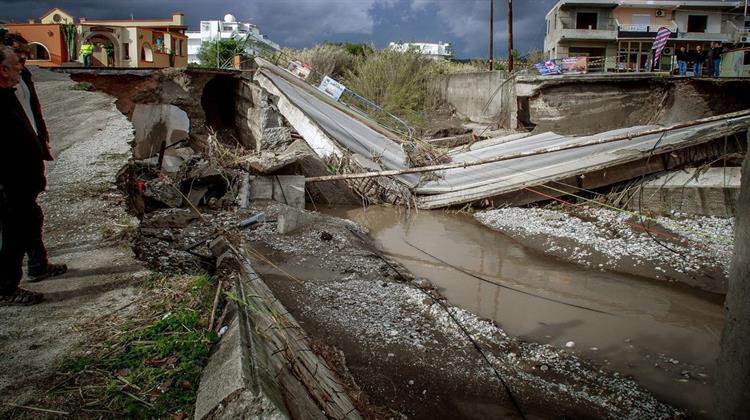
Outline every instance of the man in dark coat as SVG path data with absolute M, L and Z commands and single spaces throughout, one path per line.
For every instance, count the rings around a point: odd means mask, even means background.
M 41 105 L 34 86 L 31 73 L 25 65 L 29 51 L 27 42 L 21 35 L 12 33 L 6 35 L 5 43 L 12 46 L 21 66 L 21 81 L 16 86 L 16 95 L 26 114 L 36 134 L 41 147 L 44 160 L 49 161 L 53 160 L 50 147 L 48 130 L 42 114 Z M 67 271 L 67 266 L 60 264 L 51 264 L 48 260 L 48 254 L 43 239 L 43 223 L 44 217 L 41 207 L 36 203 L 33 210 L 35 215 L 32 220 L 35 224 L 30 235 L 29 247 L 27 251 L 28 258 L 27 273 L 30 281 L 40 281 L 50 277 L 62 274 Z
M 15 93 L 15 87 L 21 80 L 21 64 L 11 48 L 3 46 L 0 50 L 0 125 L 3 134 L 0 143 L 0 222 L 1 229 L 0 260 L 0 305 L 25 305 L 38 303 L 44 297 L 39 293 L 29 291 L 18 287 L 23 275 L 22 265 L 24 255 L 29 247 L 29 231 L 34 229 L 35 206 L 38 194 L 46 188 L 44 170 L 43 151 L 35 131 Z

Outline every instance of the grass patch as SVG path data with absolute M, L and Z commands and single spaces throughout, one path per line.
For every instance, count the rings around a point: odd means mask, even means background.
M 218 340 L 218 336 L 208 325 L 216 281 L 207 275 L 193 276 L 169 276 L 153 275 L 145 280 L 143 286 L 145 290 L 138 303 L 127 313 L 102 318 L 89 328 L 97 328 L 97 334 L 101 341 L 91 346 L 84 353 L 65 359 L 60 372 L 65 375 L 64 386 L 54 392 L 68 404 L 74 403 L 73 411 L 84 416 L 89 412 L 119 417 L 152 418 L 181 417 L 193 412 L 201 372 L 207 360 L 212 345 Z
M 88 82 L 81 82 L 77 83 L 71 87 L 71 90 L 88 91 L 92 91 L 94 90 L 94 86 L 92 83 Z

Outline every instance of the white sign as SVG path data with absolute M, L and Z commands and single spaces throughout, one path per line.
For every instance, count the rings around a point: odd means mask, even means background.
M 346 87 L 342 84 L 327 76 L 325 76 L 320 85 L 318 89 L 320 90 L 332 98 L 338 101 L 346 89 Z

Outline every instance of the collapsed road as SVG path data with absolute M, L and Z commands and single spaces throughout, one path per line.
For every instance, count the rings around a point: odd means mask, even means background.
M 418 167 L 399 139 L 313 91 L 282 71 L 262 64 L 257 74 L 189 70 L 120 75 L 71 70 L 74 79 L 90 81 L 96 89 L 117 96 L 117 107 L 132 120 L 135 131 L 134 157 L 119 175 L 119 186 L 128 193 L 128 204 L 141 222 L 134 244 L 136 255 L 154 272 L 214 272 L 231 308 L 214 320 L 224 335 L 203 375 L 194 414 L 196 418 L 226 418 L 251 413 L 296 418 L 494 418 L 498 417 L 661 418 L 705 415 L 710 402 L 711 365 L 719 309 L 714 297 L 687 293 L 638 278 L 585 270 L 543 258 L 482 226 L 486 250 L 504 241 L 509 257 L 487 252 L 488 264 L 540 264 L 548 270 L 511 273 L 514 292 L 487 309 L 483 286 L 475 288 L 480 303 L 472 307 L 438 273 L 459 279 L 454 287 L 466 290 L 479 276 L 506 283 L 508 275 L 480 267 L 461 267 L 450 252 L 458 244 L 483 243 L 475 237 L 451 234 L 452 215 L 408 239 L 417 248 L 404 254 L 377 242 L 379 231 L 347 212 L 353 222 L 303 209 L 323 205 L 314 200 L 324 183 L 305 184 L 304 178 L 361 172 Z M 623 130 L 640 139 L 600 144 L 581 173 L 572 174 L 571 163 L 584 147 L 552 152 L 551 148 L 609 139 L 622 131 L 587 137 L 518 134 L 444 152 L 457 164 L 487 157 L 502 159 L 524 149 L 526 139 L 542 151 L 553 179 L 586 189 L 593 170 L 609 170 L 611 162 L 641 161 L 626 180 L 682 163 L 702 162 L 728 151 L 745 151 L 734 135 L 747 128 L 747 115 L 740 113 L 673 129 L 668 134 L 647 134 L 654 126 Z M 470 175 L 431 179 L 412 174 L 382 179 L 374 194 L 357 182 L 332 183 L 325 196 L 350 202 L 384 197 L 395 182 L 416 196 L 417 207 L 427 198 L 462 191 L 470 193 L 455 204 L 490 200 L 510 185 L 528 186 L 528 179 L 499 176 L 510 158 L 486 165 L 500 171 L 488 178 Z M 644 341 L 649 326 L 704 349 L 704 359 Z M 635 311 L 586 289 L 617 288 L 623 300 L 643 303 Z M 573 311 L 561 326 L 538 314 L 550 308 L 553 319 L 560 309 L 597 314 L 585 318 Z M 682 302 L 680 307 L 701 308 L 705 316 L 687 316 L 682 309 L 669 312 L 667 301 Z M 703 152 L 689 149 L 716 141 L 716 132 L 728 138 L 727 147 L 711 145 Z M 628 336 L 612 335 L 597 342 L 598 331 L 621 327 Z M 660 145 L 659 166 L 641 168 Z M 679 325 L 699 322 L 705 323 L 707 335 Z M 429 246 L 444 240 L 450 253 Z M 577 278 L 587 278 L 582 289 L 569 284 Z M 264 222 L 236 228 L 251 217 Z M 660 297 L 647 300 L 638 297 L 650 291 Z M 685 388 L 700 395 L 687 402 Z M 551 306 L 529 306 L 529 302 L 542 301 Z M 455 169 L 455 173 L 471 174 L 471 168 Z M 645 322 L 663 315 L 664 322 Z M 664 369 L 646 369 L 653 362 Z
M 555 183 L 563 187 L 563 191 L 551 194 L 557 196 L 578 188 L 595 189 L 629 180 L 640 176 L 684 166 L 688 162 L 708 161 L 727 153 L 746 150 L 747 146 L 741 141 L 731 141 L 728 149 L 724 139 L 745 132 L 750 125 L 750 111 L 743 111 L 667 126 L 635 126 L 582 137 L 565 136 L 547 132 L 528 136 L 512 135 L 493 139 L 467 151 L 460 149 L 449 153 L 452 163 L 421 168 L 409 168 L 407 155 L 393 133 L 389 136 L 342 109 L 313 88 L 270 63 L 262 61 L 257 81 L 281 100 L 280 111 L 294 128 L 309 135 L 303 137 L 322 160 L 349 154 L 357 155 L 368 173 L 313 178 L 309 181 L 344 180 L 383 176 L 392 176 L 413 191 L 418 208 L 432 209 L 480 202 L 517 205 L 541 200 L 524 189 L 532 186 Z M 417 173 L 432 172 L 438 179 L 421 179 Z M 318 127 L 312 134 L 308 127 Z

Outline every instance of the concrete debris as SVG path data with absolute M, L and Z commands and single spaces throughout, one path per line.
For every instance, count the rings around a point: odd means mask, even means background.
M 289 208 L 284 211 L 280 212 L 278 216 L 278 220 L 277 229 L 279 234 L 285 235 L 293 232 L 299 228 L 314 222 L 317 216 L 305 211 L 301 211 L 293 208 Z M 332 239 L 330 233 L 322 232 L 321 235 L 321 239 L 324 239 L 323 234 L 328 235 L 329 239 L 328 240 Z
M 600 208 L 584 208 L 573 212 L 536 208 L 504 208 L 477 213 L 476 219 L 487 226 L 510 236 L 526 246 L 556 257 L 597 269 L 604 269 L 633 274 L 661 280 L 678 281 L 716 293 L 726 293 L 726 280 L 731 263 L 733 244 L 734 218 L 725 219 L 712 217 L 689 217 L 679 213 L 680 219 L 660 217 L 655 220 L 658 224 L 646 222 L 657 240 L 647 234 L 638 219 L 628 214 Z
M 282 150 L 289 146 L 292 142 L 291 130 L 287 127 L 275 127 L 273 128 L 267 128 L 263 130 L 263 134 L 262 141 L 264 149 Z
M 190 179 L 199 180 L 199 179 L 206 180 L 212 178 L 222 178 L 222 170 L 215 164 L 206 160 L 200 160 L 192 166 L 186 175 L 186 179 Z
M 699 169 L 670 172 L 643 184 L 641 188 L 634 191 L 628 205 L 630 209 L 666 215 L 676 212 L 707 216 L 728 217 L 736 215 L 736 206 L 739 195 L 741 174 L 740 167 L 716 167 L 703 171 Z
M 187 139 L 190 128 L 190 121 L 186 113 L 174 105 L 158 104 L 136 104 L 131 120 L 135 131 L 135 144 L 133 155 L 135 159 L 145 159 L 158 154 L 163 144 L 168 147 L 180 141 Z
M 254 173 L 263 174 L 269 174 L 280 170 L 288 166 L 293 165 L 312 156 L 309 151 L 295 147 L 295 144 L 302 140 L 298 140 L 291 145 L 287 150 L 281 153 L 276 153 L 269 151 L 262 151 L 242 158 L 241 164 L 248 170 Z
M 265 176 L 251 177 L 249 189 L 249 196 L 250 200 L 274 200 L 288 205 L 295 208 L 304 209 L 305 205 L 305 177 L 297 175 L 274 175 L 272 176 Z
M 183 197 L 179 190 L 175 188 L 173 182 L 162 178 L 158 178 L 145 183 L 144 195 L 147 200 L 159 207 L 168 207 L 177 208 L 182 206 L 183 201 Z

